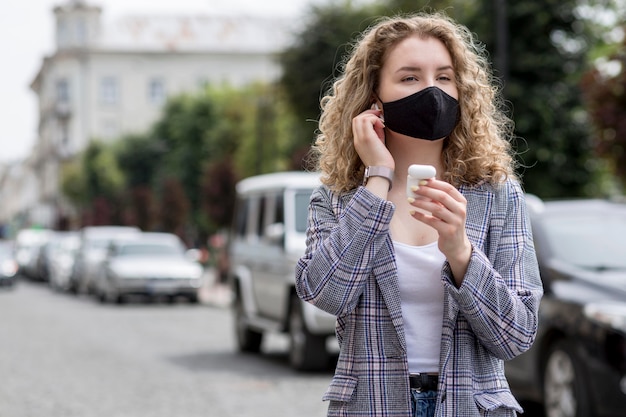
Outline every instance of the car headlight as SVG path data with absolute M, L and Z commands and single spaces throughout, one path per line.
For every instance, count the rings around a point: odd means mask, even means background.
M 590 319 L 598 323 L 610 326 L 612 328 L 620 331 L 626 333 L 626 303 L 590 303 L 584 306 L 584 314 Z
M 14 276 L 17 272 L 18 267 L 16 262 L 12 260 L 6 260 L 4 261 L 3 261 L 0 267 L 3 275 L 9 277 L 10 277 Z

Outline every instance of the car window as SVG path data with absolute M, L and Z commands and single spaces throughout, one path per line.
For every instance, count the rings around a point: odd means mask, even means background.
M 626 244 L 626 214 L 618 213 L 586 213 L 584 214 L 567 215 L 561 214 L 544 218 L 544 225 L 549 244 L 558 259 L 577 266 L 593 269 L 626 269 L 626 262 L 623 255 Z
M 106 249 L 110 243 L 110 239 L 90 239 L 87 245 L 88 249 Z
M 236 211 L 236 217 L 234 220 L 234 233 L 241 238 L 246 235 L 246 227 L 248 216 L 250 201 L 248 198 L 240 198 L 238 201 Z
M 257 215 L 254 224 L 256 224 L 256 235 L 259 240 L 263 237 L 264 233 L 265 219 L 266 199 L 265 196 L 260 196 L 258 203 L 258 209 L 256 213 Z
M 296 210 L 295 217 L 295 221 L 296 231 L 300 233 L 306 233 L 308 214 L 308 208 L 311 195 L 313 191 L 311 188 L 307 190 L 297 190 L 295 197 L 295 206 Z
M 128 244 L 120 247 L 118 252 L 118 256 L 127 256 L 150 255 L 182 255 L 182 252 L 180 248 L 175 246 L 163 244 Z
M 11 246 L 9 245 L 0 245 L 0 258 L 3 259 L 9 259 L 13 257 L 13 250 Z
M 282 192 L 278 192 L 274 194 L 268 194 L 267 199 L 267 204 L 268 206 L 266 220 L 266 226 L 276 223 L 284 223 L 284 216 L 283 203 L 284 197 Z

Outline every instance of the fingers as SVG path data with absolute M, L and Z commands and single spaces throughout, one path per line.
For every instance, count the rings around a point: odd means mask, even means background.
M 438 201 L 444 200 L 450 198 L 456 202 L 466 204 L 467 202 L 465 198 L 454 186 L 447 182 L 432 178 L 421 181 L 418 189 L 413 191 L 417 195 L 421 195 L 432 199 Z
M 416 198 L 410 203 L 415 207 L 432 214 L 432 216 L 416 213 L 414 217 L 433 226 L 437 220 L 457 226 L 464 224 L 466 215 L 466 208 L 467 202 L 464 196 L 453 186 L 446 182 L 432 179 L 422 181 L 419 187 L 414 192 Z
M 389 166 L 391 169 L 394 166 L 393 159 L 385 146 L 384 137 L 384 124 L 380 117 L 382 111 L 378 110 L 373 109 L 362 112 L 352 120 L 352 125 L 353 137 L 355 149 L 366 166 L 377 165 Z
M 381 118 L 380 119 L 381 111 L 379 110 L 367 110 L 353 118 L 352 125 L 355 140 L 360 139 L 365 139 L 369 138 L 372 139 L 372 132 L 380 140 L 384 140 L 384 124 Z

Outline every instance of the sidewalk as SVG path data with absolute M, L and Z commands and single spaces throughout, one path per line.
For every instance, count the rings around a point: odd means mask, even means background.
M 199 289 L 199 303 L 220 308 L 229 308 L 233 299 L 233 295 L 228 284 L 216 283 L 216 277 L 215 270 L 211 268 L 207 268 L 205 271 L 203 287 Z

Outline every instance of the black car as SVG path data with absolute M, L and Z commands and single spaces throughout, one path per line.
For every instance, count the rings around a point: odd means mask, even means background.
M 535 343 L 529 351 L 506 363 L 506 374 L 517 399 L 533 401 L 542 404 L 546 417 L 626 416 L 626 204 L 601 200 L 576 200 L 544 202 L 529 194 L 527 200 L 544 290 L 539 313 L 539 329 Z

